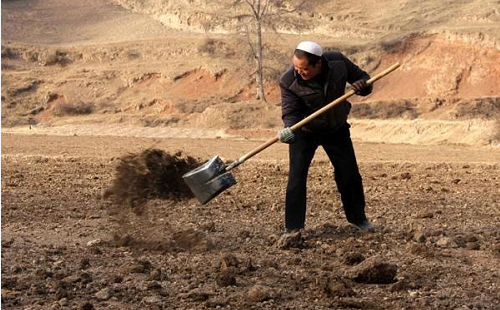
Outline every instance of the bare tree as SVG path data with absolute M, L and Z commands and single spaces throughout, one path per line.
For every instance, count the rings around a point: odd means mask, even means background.
M 256 40 L 254 49 L 252 49 L 256 60 L 256 74 L 257 96 L 257 100 L 266 101 L 264 91 L 263 77 L 263 73 L 262 32 L 262 25 L 263 21 L 268 11 L 271 0 L 244 0 L 248 5 L 252 11 L 252 15 L 255 23 L 255 36 Z
M 292 1 L 276 0 L 237 0 L 233 2 L 233 6 L 237 6 L 241 5 L 245 6 L 249 9 L 250 13 L 237 16 L 238 19 L 243 21 L 249 18 L 253 20 L 253 30 L 254 40 L 250 39 L 251 27 L 245 27 L 249 36 L 248 42 L 251 48 L 256 64 L 256 71 L 257 99 L 266 102 L 264 90 L 264 62 L 263 51 L 264 47 L 262 37 L 263 27 L 267 26 L 271 29 L 275 30 L 276 23 L 283 20 L 287 14 L 291 13 L 303 7 L 305 2 L 301 2 L 294 5 L 291 4 Z
M 208 34 L 214 30 L 217 26 L 223 26 L 230 20 L 238 20 L 237 31 L 246 33 L 251 55 L 255 61 L 255 75 L 257 100 L 266 101 L 264 89 L 264 72 L 265 68 L 264 63 L 266 45 L 263 40 L 263 33 L 270 31 L 274 33 L 279 33 L 278 27 L 282 26 L 286 28 L 299 28 L 303 26 L 303 18 L 294 17 L 290 14 L 300 10 L 306 10 L 308 6 L 313 6 L 304 0 L 212 0 L 211 3 L 212 12 L 204 12 L 210 17 L 204 24 L 205 32 Z M 313 3 L 321 2 L 324 0 L 318 0 Z

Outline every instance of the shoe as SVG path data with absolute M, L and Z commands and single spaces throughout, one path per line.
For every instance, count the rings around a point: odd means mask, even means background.
M 367 220 L 365 220 L 358 224 L 350 223 L 351 225 L 355 227 L 361 231 L 366 232 L 373 232 L 375 231 L 375 227 Z

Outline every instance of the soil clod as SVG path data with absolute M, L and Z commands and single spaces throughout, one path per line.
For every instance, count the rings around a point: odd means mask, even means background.
M 270 288 L 267 287 L 262 285 L 257 284 L 248 290 L 247 297 L 249 301 L 254 302 L 261 302 L 267 300 L 271 298 L 271 292 Z
M 344 259 L 344 263 L 348 265 L 356 265 L 364 261 L 365 259 L 364 255 L 358 252 L 349 252 L 345 254 Z
M 348 271 L 348 276 L 358 283 L 385 284 L 391 283 L 395 282 L 395 278 L 397 273 L 398 268 L 395 264 L 389 263 L 382 257 L 377 256 L 368 259 L 356 266 L 349 273 Z

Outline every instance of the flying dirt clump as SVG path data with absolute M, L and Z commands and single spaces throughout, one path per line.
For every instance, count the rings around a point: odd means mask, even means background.
M 139 153 L 129 154 L 122 157 L 116 168 L 116 174 L 112 185 L 104 194 L 104 198 L 112 198 L 114 202 L 117 206 L 129 206 L 136 215 L 140 215 L 144 212 L 146 203 L 150 199 L 159 199 L 182 200 L 193 197 L 192 193 L 182 180 L 182 175 L 191 170 L 201 165 L 198 160 L 190 156 L 183 156 L 180 151 L 172 155 L 158 149 L 147 149 Z

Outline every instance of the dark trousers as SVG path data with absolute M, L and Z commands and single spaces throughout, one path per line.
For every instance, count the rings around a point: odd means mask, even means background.
M 289 145 L 289 172 L 287 189 L 286 194 L 285 217 L 285 227 L 288 229 L 299 229 L 304 228 L 306 212 L 306 202 L 307 176 L 310 165 L 316 150 L 318 146 L 322 146 L 334 167 L 334 178 L 342 200 L 343 206 L 347 220 L 352 223 L 360 223 L 366 219 L 365 212 L 365 199 L 361 176 L 358 169 L 349 129 L 350 126 L 347 124 L 333 133 L 329 134 L 320 134 L 307 132 L 299 130 L 296 134 L 296 141 Z

